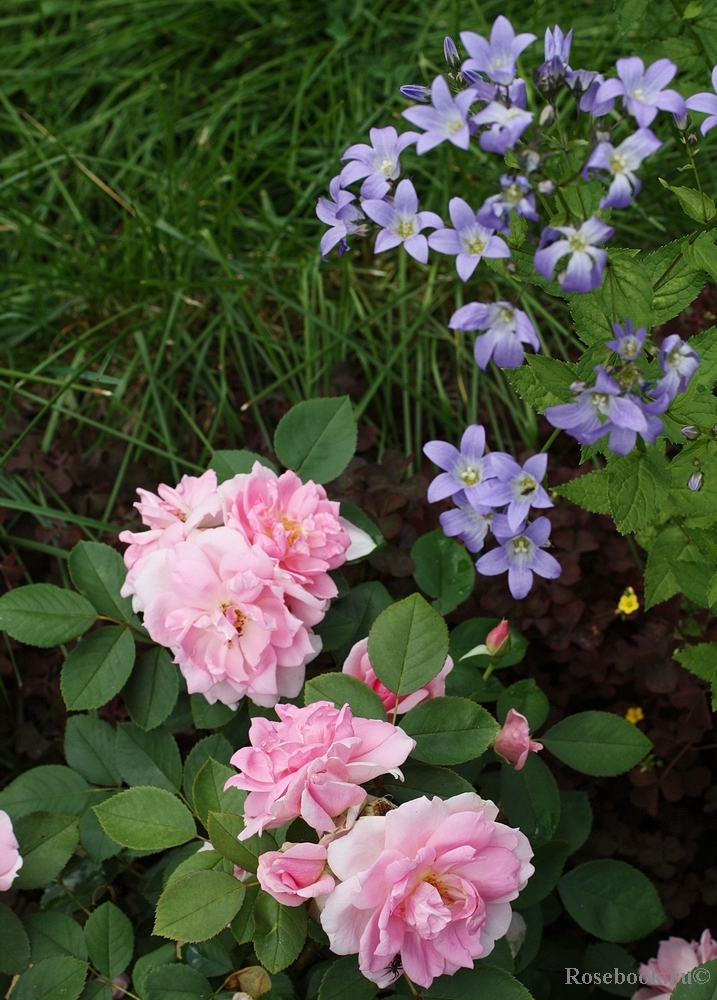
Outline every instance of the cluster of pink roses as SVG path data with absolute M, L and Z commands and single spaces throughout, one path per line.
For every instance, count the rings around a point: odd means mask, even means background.
M 10 818 L 6 812 L 0 810 L 0 892 L 8 891 L 23 864 L 23 860 L 19 853 L 19 846 L 13 830 L 13 826 Z
M 511 924 L 511 905 L 533 872 L 531 847 L 523 833 L 496 822 L 498 807 L 470 792 L 445 800 L 422 797 L 398 806 L 368 795 L 362 785 L 387 772 L 402 777 L 399 769 L 416 743 L 392 723 L 354 717 L 348 705 L 339 709 L 329 702 L 317 702 L 304 708 L 278 704 L 279 723 L 255 717 L 250 730 L 251 746 L 238 750 L 231 761 L 241 772 L 226 783 L 246 790 L 244 839 L 261 830 L 277 828 L 300 816 L 316 832 L 318 842 L 288 843 L 259 857 L 258 878 L 262 888 L 284 905 L 296 906 L 313 899 L 335 955 L 357 954 L 363 974 L 381 987 L 391 984 L 402 968 L 413 982 L 428 988 L 435 977 L 472 967 L 474 959 L 486 956 Z
M 120 533 L 120 539 L 130 544 L 124 555 L 128 573 L 121 595 L 132 597 L 134 610 L 144 613 L 144 624 L 153 640 L 172 649 L 191 693 L 202 693 L 210 703 L 219 701 L 234 707 L 245 694 L 259 705 L 273 706 L 280 697 L 295 698 L 303 685 L 305 665 L 319 653 L 322 641 L 310 629 L 321 620 L 337 589 L 328 572 L 372 547 L 369 537 L 339 516 L 339 504 L 328 500 L 324 488 L 312 482 L 303 483 L 291 470 L 279 475 L 256 461 L 250 474 L 241 474 L 220 485 L 211 469 L 199 477 L 184 476 L 175 489 L 160 484 L 157 495 L 141 489 L 137 508 L 148 531 Z
M 639 981 L 648 984 L 637 991 L 631 1000 L 654 1000 L 671 994 L 682 977 L 704 963 L 717 959 L 717 943 L 707 928 L 702 934 L 699 941 L 689 942 L 679 937 L 672 937 L 660 943 L 657 956 L 639 967 Z

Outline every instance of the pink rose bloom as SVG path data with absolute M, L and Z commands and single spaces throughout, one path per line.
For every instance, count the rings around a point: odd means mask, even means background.
M 19 853 L 19 846 L 13 831 L 12 823 L 7 813 L 0 809 L 0 891 L 7 891 L 11 886 L 19 870 L 23 866 L 23 861 Z
M 225 787 L 234 786 L 249 792 L 244 804 L 245 828 L 240 835 L 240 841 L 269 828 L 276 828 L 300 816 L 318 833 L 333 832 L 337 826 L 335 819 L 345 813 L 351 823 L 368 794 L 360 785 L 386 773 L 402 778 L 399 768 L 415 746 L 415 741 L 391 723 L 354 717 L 348 705 L 339 710 L 330 702 L 320 701 L 301 708 L 288 704 L 275 706 L 280 722 L 255 717 L 249 731 L 250 746 L 239 749 L 230 760 L 241 773 L 228 780 Z
M 259 705 L 273 706 L 280 697 L 296 698 L 303 684 L 305 663 L 316 657 L 321 643 L 285 605 L 283 588 L 275 582 L 274 563 L 263 551 L 249 545 L 240 533 L 225 526 L 193 532 L 190 539 L 168 548 L 160 547 L 147 557 L 135 582 L 137 596 L 144 609 L 144 623 L 153 640 L 172 649 L 186 681 L 189 693 L 202 693 L 210 703 L 219 701 L 234 707 L 245 694 Z
M 649 1000 L 671 994 L 683 975 L 700 965 L 717 958 L 717 943 L 712 938 L 709 930 L 704 930 L 699 942 L 689 942 L 676 936 L 660 943 L 657 957 L 649 960 L 647 964 L 642 964 L 639 970 L 640 982 L 648 984 L 633 995 L 633 1000 Z
M 377 677 L 371 665 L 368 654 L 368 638 L 364 638 L 355 644 L 350 651 L 343 665 L 342 671 L 347 674 L 365 682 L 380 698 L 387 712 L 392 712 L 396 706 L 396 695 L 387 688 Z M 424 700 L 445 695 L 445 679 L 454 666 L 452 658 L 448 656 L 440 673 L 424 686 L 399 700 L 397 710 L 398 714 L 406 713 Z
M 281 851 L 267 852 L 259 856 L 257 877 L 262 889 L 275 898 L 279 903 L 289 906 L 299 906 L 308 899 L 329 894 L 335 887 L 335 879 L 326 871 L 327 851 L 325 846 L 309 843 L 284 845 Z
M 530 739 L 529 725 L 525 716 L 511 708 L 508 712 L 505 722 L 494 742 L 494 748 L 497 753 L 515 766 L 516 771 L 522 769 L 530 752 L 537 752 L 543 749 L 543 745 Z
M 157 548 L 165 532 L 171 529 L 174 542 L 184 540 L 193 528 L 218 526 L 222 524 L 221 503 L 217 488 L 216 472 L 209 470 L 199 477 L 183 476 L 176 489 L 160 483 L 157 495 L 141 488 L 137 490 L 141 501 L 134 504 L 140 513 L 143 523 L 151 530 L 143 532 L 122 531 L 118 538 L 129 545 L 124 554 L 124 560 L 129 572 L 120 594 L 125 597 L 134 595 L 135 565 Z
M 337 595 L 337 587 L 328 575 L 328 570 L 337 568 L 345 562 L 350 540 L 347 532 L 339 521 L 339 503 L 328 500 L 324 487 L 313 482 L 303 483 L 294 471 L 286 471 L 280 476 L 257 461 L 251 473 L 238 475 L 219 486 L 219 492 L 222 499 L 225 524 L 242 532 L 249 542 L 260 547 L 287 573 L 312 596 L 327 600 Z
M 531 844 L 520 831 L 495 822 L 498 807 L 470 792 L 446 800 L 419 798 L 403 804 L 383 817 L 361 817 L 347 834 L 329 843 L 327 861 L 340 883 L 327 899 L 321 915 L 321 923 L 329 937 L 331 950 L 338 955 L 358 954 L 360 971 L 383 990 L 397 978 L 392 963 L 399 954 L 402 968 L 414 983 L 427 988 L 437 976 L 454 974 L 459 968 L 472 968 L 474 959 L 487 956 L 511 925 L 511 904 L 533 873 Z

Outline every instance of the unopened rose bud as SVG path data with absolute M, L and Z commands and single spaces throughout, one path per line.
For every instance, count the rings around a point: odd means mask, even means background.
M 704 476 L 702 472 L 698 471 L 691 474 L 688 480 L 687 485 L 689 489 L 696 492 L 702 488 Z
M 684 437 L 691 441 L 695 440 L 699 437 L 700 431 L 696 426 L 690 425 L 681 428 L 681 432 Z
M 399 88 L 401 95 L 410 100 L 422 102 L 426 102 L 430 99 L 431 93 L 429 88 L 419 85 L 404 85 Z
M 507 620 L 503 619 L 495 628 L 491 630 L 486 638 L 485 644 L 487 649 L 491 656 L 501 656 L 508 652 L 510 645 L 510 627 Z
M 451 37 L 447 36 L 444 39 L 443 50 L 445 59 L 449 66 L 454 67 L 461 60 L 455 43 Z
M 554 122 L 555 118 L 555 109 L 553 105 L 549 104 L 542 109 L 538 121 L 539 126 L 543 127 L 548 126 Z
M 547 180 L 540 181 L 537 186 L 537 189 L 540 194 L 549 196 L 553 194 L 555 190 L 555 185 L 553 181 L 549 179 L 545 179 Z

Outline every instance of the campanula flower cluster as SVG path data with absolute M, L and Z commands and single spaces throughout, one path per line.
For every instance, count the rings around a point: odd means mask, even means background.
M 660 379 L 648 379 L 640 365 L 646 334 L 646 328 L 634 329 L 629 319 L 623 326 L 613 323 L 615 338 L 605 344 L 617 357 L 616 363 L 595 366 L 597 376 L 593 386 L 581 382 L 571 385 L 575 398 L 574 402 L 548 407 L 544 413 L 554 427 L 564 429 L 582 445 L 591 445 L 608 434 L 608 447 L 615 454 L 626 455 L 634 448 L 638 435 L 649 444 L 653 444 L 665 428 L 659 414 L 664 413 L 677 394 L 684 391 L 699 365 L 699 356 L 676 334 L 665 337 L 659 352 Z
M 388 799 L 369 794 L 364 785 L 387 773 L 402 778 L 400 768 L 415 745 L 414 740 L 392 723 L 355 717 L 347 704 L 340 708 L 323 700 L 304 707 L 277 705 L 278 722 L 255 717 L 249 730 L 250 746 L 237 750 L 231 762 L 240 772 L 226 783 L 247 791 L 241 841 L 262 830 L 273 830 L 299 817 L 314 831 L 318 842 L 290 842 L 259 856 L 257 876 L 262 889 L 284 905 L 296 907 L 315 899 L 318 916 L 335 955 L 357 955 L 361 972 L 381 988 L 389 987 L 404 971 L 412 982 L 427 989 L 438 976 L 473 967 L 474 960 L 491 954 L 495 941 L 507 933 L 512 917 L 511 904 L 533 873 L 532 848 L 524 833 L 497 821 L 498 808 L 471 791 L 445 800 L 423 796 L 396 806 Z M 512 720 L 504 729 L 504 753 L 517 761 L 541 745 L 525 741 L 524 733 L 511 733 Z M 426 697 L 442 695 L 445 666 L 437 689 Z
M 185 678 L 189 693 L 201 693 L 211 703 L 220 702 L 235 707 L 244 695 L 262 706 L 273 706 L 280 697 L 296 698 L 303 684 L 306 664 L 320 652 L 321 642 L 311 629 L 321 620 L 338 589 L 328 573 L 372 545 L 367 535 L 339 516 L 339 504 L 328 500 L 324 488 L 310 481 L 304 484 L 292 470 L 279 475 L 256 461 L 251 473 L 241 474 L 219 485 L 212 469 L 198 477 L 184 476 L 176 488 L 160 485 L 156 494 L 140 489 L 137 508 L 148 531 L 121 533 L 120 540 L 129 543 L 124 558 L 128 571 L 121 595 L 132 598 L 134 610 L 143 612 L 145 626 L 153 640 L 171 649 Z
M 585 293 L 601 285 L 608 256 L 606 245 L 615 233 L 605 214 L 628 206 L 639 195 L 641 183 L 637 173 L 645 159 L 663 146 L 650 127 L 660 112 L 671 112 L 676 122 L 685 121 L 688 108 L 707 113 L 703 134 L 717 123 L 717 95 L 696 94 L 687 101 L 670 86 L 678 67 L 665 57 L 647 66 L 636 56 L 617 60 L 616 75 L 607 77 L 595 70 L 571 68 L 572 29 L 565 34 L 559 26 L 545 31 L 543 62 L 534 69 L 533 80 L 537 100 L 528 101 L 529 81 L 519 76 L 518 61 L 536 40 L 535 34 L 517 33 L 503 14 L 495 20 L 488 38 L 469 30 L 459 36 L 467 56 L 462 62 L 457 45 L 448 37 L 443 48 L 450 72 L 436 77 L 430 87 L 405 85 L 401 95 L 415 103 L 402 112 L 413 129 L 400 134 L 392 127 L 370 129 L 371 144 L 352 145 L 343 153 L 344 167 L 330 183 L 331 201 L 319 198 L 318 215 L 331 227 L 321 241 L 322 256 L 338 243 L 343 253 L 349 237 L 368 233 L 371 221 L 381 226 L 374 247 L 376 254 L 401 245 L 411 257 L 426 264 L 430 251 L 455 256 L 458 276 L 464 282 L 470 280 L 482 258 L 510 258 L 511 221 L 521 218 L 542 228 L 531 234 L 534 269 L 547 281 L 557 279 L 563 292 Z M 419 211 L 419 197 L 411 180 L 402 176 L 401 155 L 412 146 L 419 157 L 445 142 L 464 152 L 475 141 L 483 151 L 505 157 L 509 169 L 500 176 L 500 190 L 476 204 L 454 196 L 447 205 L 448 221 L 434 212 Z M 564 118 L 563 94 L 574 104 L 576 134 L 585 135 L 583 165 L 566 173 L 556 150 L 561 148 L 573 166 L 576 146 L 569 147 L 557 123 L 559 99 Z M 589 199 L 567 200 L 563 194 L 597 178 L 608 185 L 596 214 L 575 204 L 595 204 Z M 516 363 L 517 350 L 508 365 L 495 358 L 507 368 Z M 541 98 L 545 103 L 540 111 L 532 110 Z M 360 181 L 358 192 L 348 190 Z
M 462 436 L 460 450 L 444 441 L 430 441 L 424 447 L 424 454 L 443 471 L 430 483 L 427 499 L 432 502 L 451 497 L 457 507 L 440 514 L 440 521 L 444 534 L 460 538 L 469 550 L 476 553 L 482 550 L 490 531 L 499 545 L 479 558 L 475 565 L 479 573 L 489 576 L 499 575 L 507 571 L 509 587 L 514 598 L 523 599 L 532 587 L 534 574 L 550 579 L 556 579 L 562 571 L 559 562 L 544 550 L 550 535 L 550 520 L 541 516 L 528 524 L 530 508 L 551 508 L 553 504 L 541 483 L 546 474 L 548 457 L 544 452 L 529 458 L 522 466 L 510 455 L 500 452 L 485 453 L 485 429 L 479 425 L 470 425 Z

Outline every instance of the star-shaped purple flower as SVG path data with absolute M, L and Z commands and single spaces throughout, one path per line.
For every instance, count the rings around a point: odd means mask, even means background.
M 596 97 L 601 86 L 605 81 L 603 76 L 595 71 L 580 69 L 578 70 L 569 70 L 566 74 L 566 82 L 579 103 L 579 109 L 590 114 L 596 118 L 604 116 L 614 108 L 614 98 L 597 103 Z
M 570 258 L 565 272 L 557 276 L 563 292 L 587 292 L 601 285 L 603 272 L 607 259 L 607 252 L 597 246 L 612 237 L 614 229 L 592 216 L 577 229 L 571 226 L 547 227 L 542 234 L 540 245 L 534 256 L 534 267 L 544 277 L 549 281 L 559 260 L 569 254 Z
M 362 203 L 362 208 L 369 217 L 383 227 L 378 234 L 375 245 L 375 253 L 380 253 L 403 243 L 406 252 L 415 259 L 424 264 L 428 261 L 428 243 L 426 237 L 420 232 L 425 228 L 443 228 L 443 222 L 437 214 L 429 211 L 418 212 L 418 198 L 411 180 L 403 180 L 398 184 L 392 204 L 387 201 L 369 199 Z
M 655 403 L 649 405 L 648 412 L 655 413 L 663 413 L 679 392 L 684 392 L 698 367 L 700 359 L 696 352 L 675 333 L 665 338 L 661 345 L 659 359 L 664 376 L 650 392 L 651 396 L 655 397 Z
M 612 78 L 601 84 L 595 96 L 595 102 L 599 104 L 622 96 L 628 113 L 634 116 L 639 126 L 644 127 L 649 126 L 657 115 L 658 109 L 669 111 L 678 116 L 686 113 L 685 99 L 676 91 L 664 89 L 677 72 L 677 66 L 667 58 L 660 59 L 653 63 L 645 70 L 643 60 L 636 56 L 618 59 L 616 65 L 619 79 Z
M 535 196 L 530 183 L 526 177 L 521 175 L 513 176 L 504 173 L 500 178 L 501 193 L 488 197 L 477 213 L 478 221 L 487 228 L 492 228 L 506 233 L 510 232 L 510 216 L 511 212 L 528 219 L 538 221 L 539 217 L 535 209 Z
M 331 227 L 321 238 L 320 247 L 321 255 L 323 259 L 336 244 L 340 244 L 340 253 L 347 249 L 345 241 L 347 236 L 365 233 L 366 227 L 362 222 L 365 218 L 363 212 L 352 203 L 356 197 L 352 193 L 341 188 L 340 176 L 336 176 L 330 181 L 329 190 L 331 200 L 321 197 L 317 201 L 316 214 L 320 220 Z
M 598 365 L 596 385 L 592 388 L 574 387 L 577 395 L 575 402 L 549 407 L 545 411 L 545 416 L 553 427 L 564 429 L 582 445 L 591 445 L 606 434 L 610 434 L 609 447 L 614 453 L 627 454 L 634 446 L 637 432 L 647 439 L 652 432 L 647 418 L 638 400 L 622 396 L 620 386 Z
M 685 102 L 687 109 L 705 113 L 709 116 L 700 124 L 700 131 L 704 137 L 709 131 L 717 125 L 717 96 L 715 93 L 701 92 L 690 96 Z M 717 91 L 717 65 L 712 69 L 712 80 L 713 90 Z
M 517 600 L 524 598 L 532 587 L 534 573 L 544 578 L 555 579 L 561 575 L 562 569 L 559 562 L 541 548 L 548 542 L 551 529 L 550 521 L 545 517 L 539 517 L 529 525 L 521 524 L 517 530 L 510 529 L 506 515 L 495 514 L 493 521 L 492 530 L 501 547 L 492 550 L 479 558 L 476 563 L 476 570 L 483 575 L 492 576 L 508 571 L 508 583 L 511 594 Z
M 661 147 L 662 143 L 649 128 L 640 128 L 615 148 L 610 142 L 599 143 L 591 154 L 583 170 L 583 176 L 587 179 L 590 170 L 607 170 L 612 174 L 613 178 L 607 195 L 602 198 L 599 204 L 599 208 L 625 208 L 641 191 L 641 182 L 633 172 L 641 165 L 643 159 Z
M 438 229 L 427 238 L 430 248 L 444 254 L 457 255 L 456 265 L 458 274 L 462 281 L 468 281 L 482 257 L 493 258 L 503 258 L 512 256 L 503 238 L 494 235 L 494 230 L 486 228 L 478 222 L 476 213 L 462 198 L 454 197 L 449 201 L 449 213 L 455 229 L 448 228 Z
M 473 500 L 478 485 L 491 475 L 489 456 L 484 457 L 485 445 L 485 431 L 482 425 L 469 425 L 462 437 L 460 451 L 450 444 L 442 441 L 430 441 L 425 444 L 423 450 L 425 455 L 440 468 L 445 470 L 434 479 L 429 486 L 427 496 L 428 502 L 434 502 L 456 494 L 462 489 L 469 503 Z
M 525 48 L 535 40 L 536 36 L 530 33 L 523 33 L 516 35 L 510 21 L 501 14 L 495 21 L 491 31 L 490 42 L 482 36 L 473 32 L 462 32 L 460 36 L 470 58 L 463 63 L 462 70 L 474 70 L 487 74 L 490 79 L 497 84 L 508 85 L 512 82 L 515 76 L 517 58 Z
M 492 523 L 493 511 L 490 507 L 473 507 L 462 490 L 453 496 L 453 500 L 458 509 L 452 509 L 439 514 L 439 520 L 444 534 L 450 537 L 456 537 L 463 541 L 469 551 L 478 553 L 483 548 L 485 539 Z
M 486 369 L 492 356 L 496 365 L 503 368 L 517 368 L 524 362 L 523 344 L 530 344 L 536 352 L 540 350 L 540 343 L 533 324 L 525 312 L 516 308 L 506 301 L 498 301 L 492 304 L 470 303 L 462 306 L 454 313 L 449 322 L 450 329 L 471 330 L 487 330 L 485 334 L 476 338 L 474 346 L 474 356 L 478 367 L 482 370 Z
M 498 153 L 502 155 L 517 142 L 527 127 L 532 123 L 533 113 L 523 109 L 516 105 L 507 106 L 500 101 L 493 101 L 471 118 L 471 123 L 476 126 L 485 125 L 491 125 L 490 129 L 481 133 L 479 139 L 480 146 L 485 151 Z
M 494 451 L 491 455 L 491 468 L 496 478 L 485 481 L 477 489 L 476 496 L 481 498 L 481 506 L 498 508 L 507 505 L 505 513 L 509 529 L 514 532 L 519 530 L 523 522 L 527 519 L 530 508 L 548 508 L 554 506 L 545 489 L 540 485 L 546 474 L 548 458 L 547 454 L 542 453 L 529 458 L 522 467 L 510 455 Z
M 641 354 L 646 334 L 646 328 L 639 328 L 635 331 L 630 319 L 626 319 L 624 328 L 617 323 L 611 324 L 616 338 L 607 342 L 606 346 L 613 350 L 625 361 L 633 361 Z
M 339 176 L 344 187 L 360 179 L 365 178 L 360 190 L 361 197 L 367 199 L 382 199 L 390 190 L 390 182 L 399 178 L 401 170 L 399 156 L 410 145 L 417 141 L 419 137 L 418 133 L 411 131 L 398 135 L 394 127 L 390 126 L 385 128 L 371 128 L 370 133 L 371 146 L 361 142 L 350 146 L 342 156 L 342 160 L 349 160 Z
M 403 117 L 418 127 L 426 131 L 417 140 L 417 151 L 420 155 L 447 140 L 459 148 L 467 149 L 469 145 L 470 131 L 467 114 L 469 109 L 476 99 L 476 92 L 469 88 L 458 93 L 454 99 L 444 77 L 438 76 L 434 79 L 431 89 L 432 105 L 427 107 L 410 107 L 402 112 Z

